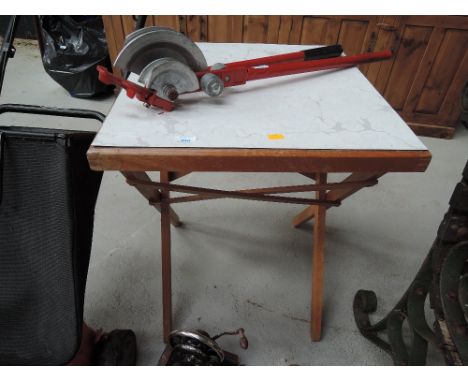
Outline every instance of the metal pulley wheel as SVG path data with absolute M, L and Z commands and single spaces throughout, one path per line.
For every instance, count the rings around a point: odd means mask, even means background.
M 200 84 L 196 75 L 192 69 L 183 63 L 172 58 L 160 58 L 151 62 L 143 68 L 140 74 L 139 82 L 145 85 L 145 87 L 155 90 L 159 97 L 172 101 L 176 100 L 178 95 L 183 93 L 196 91 L 200 88 Z
M 116 59 L 114 65 L 122 70 L 139 74 L 150 63 L 161 58 L 172 58 L 188 66 L 193 72 L 207 70 L 207 63 L 205 57 L 197 45 L 184 35 L 171 29 L 158 27 L 146 27 L 132 33 L 127 36 L 123 47 Z

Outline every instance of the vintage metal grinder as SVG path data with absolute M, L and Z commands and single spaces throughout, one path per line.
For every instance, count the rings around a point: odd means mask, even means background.
M 106 84 L 113 84 L 126 90 L 127 95 L 131 98 L 135 97 L 147 106 L 155 106 L 171 112 L 174 108 L 176 99 L 183 94 L 201 91 L 212 97 L 217 97 L 228 87 L 242 85 L 249 81 L 323 70 L 347 68 L 360 64 L 388 59 L 393 55 L 389 50 L 380 52 L 359 54 L 351 56 L 342 56 L 343 51 L 340 45 L 329 46 L 247 60 L 228 63 L 219 63 L 209 66 L 200 48 L 183 34 L 167 28 L 155 27 L 147 27 L 135 31 L 127 36 L 122 49 L 115 60 L 114 66 L 125 72 L 131 72 L 139 75 L 138 84 L 116 76 L 108 72 L 106 68 L 98 65 L 99 79 Z
M 208 333 L 202 330 L 177 330 L 170 333 L 169 338 L 169 343 L 159 361 L 158 365 L 171 366 L 234 366 L 239 365 L 239 360 L 238 356 L 223 349 L 217 344 L 216 340 L 225 335 L 240 335 L 240 346 L 243 350 L 248 348 L 248 341 L 245 335 L 243 327 L 231 332 L 224 332 L 214 336 L 210 337 Z

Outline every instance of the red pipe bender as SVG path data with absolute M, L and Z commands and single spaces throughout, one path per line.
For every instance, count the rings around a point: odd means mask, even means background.
M 208 73 L 212 73 L 221 79 L 225 87 L 242 85 L 249 81 L 324 70 L 349 68 L 361 64 L 385 60 L 392 57 L 392 52 L 388 50 L 379 52 L 358 54 L 350 56 L 345 56 L 317 59 L 308 59 L 307 55 L 310 50 L 302 51 L 228 63 L 218 70 L 210 67 L 206 70 L 195 73 L 198 79 Z M 154 90 L 115 76 L 102 66 L 98 66 L 99 80 L 104 83 L 125 89 L 127 96 L 131 98 L 135 97 L 146 104 L 160 108 L 166 111 L 171 111 L 176 107 L 174 103 L 158 96 Z

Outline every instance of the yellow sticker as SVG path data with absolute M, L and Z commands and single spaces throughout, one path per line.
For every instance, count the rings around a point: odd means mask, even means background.
M 282 134 L 269 134 L 268 137 L 268 139 L 273 140 L 279 140 L 284 139 L 284 135 Z

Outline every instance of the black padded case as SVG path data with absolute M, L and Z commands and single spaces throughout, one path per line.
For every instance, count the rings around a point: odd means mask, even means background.
M 0 127 L 1 144 L 0 165 L 0 365 L 56 365 L 65 364 L 73 358 L 80 344 L 83 315 L 83 302 L 92 241 L 94 210 L 102 174 L 90 170 L 86 156 L 86 152 L 96 133 L 38 128 L 14 127 Z

